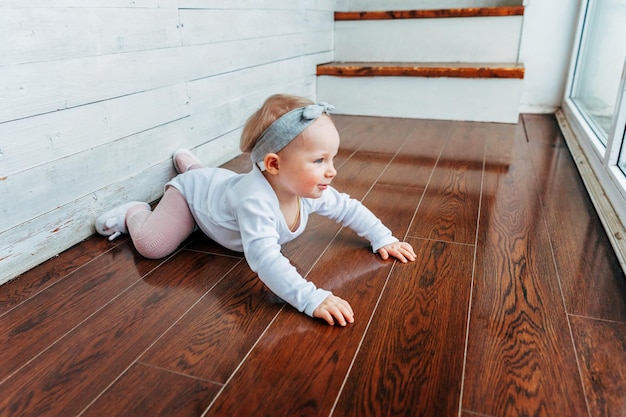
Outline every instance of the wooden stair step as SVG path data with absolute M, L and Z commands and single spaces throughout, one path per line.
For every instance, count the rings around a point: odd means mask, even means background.
M 524 6 L 500 6 L 498 7 L 451 8 L 445 9 L 402 10 L 380 11 L 338 11 L 334 13 L 335 21 L 354 20 L 381 20 L 404 19 L 435 18 L 476 17 L 501 16 L 519 16 L 524 14 Z
M 431 63 L 387 62 L 332 62 L 324 64 L 317 65 L 317 76 L 322 75 L 344 77 L 402 76 L 421 77 L 477 78 L 504 78 L 523 79 L 525 70 L 524 64 L 494 63 Z

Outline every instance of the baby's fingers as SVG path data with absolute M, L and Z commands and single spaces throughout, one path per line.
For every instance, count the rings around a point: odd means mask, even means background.
M 317 307 L 312 316 L 323 319 L 330 325 L 335 325 L 335 319 L 340 326 L 345 326 L 349 323 L 354 323 L 354 314 L 350 305 L 347 301 L 335 296 L 331 295 Z
M 331 314 L 336 320 L 339 325 L 345 326 L 349 323 L 353 323 L 354 321 L 353 314 L 349 305 L 347 307 L 343 304 L 339 304 L 339 305 L 331 307 L 329 310 Z
M 392 255 L 399 260 L 404 263 L 408 263 L 408 259 L 407 259 L 410 255 L 407 251 L 400 247 L 401 248 L 393 248 L 395 249 L 389 251 L 391 255 Z
M 394 257 L 404 263 L 408 262 L 404 255 L 403 255 L 401 251 L 397 250 L 390 250 L 389 253 Z
M 326 321 L 330 326 L 334 325 L 334 321 L 333 317 L 329 311 L 327 310 L 323 310 L 316 316 Z
M 387 247 L 386 249 L 381 248 L 380 252 L 382 259 L 387 259 L 389 255 L 394 257 L 404 263 L 411 261 L 415 261 L 416 256 L 411 245 L 403 241 L 402 243 Z M 383 251 L 384 251 L 387 256 L 383 256 Z
M 403 242 L 401 249 L 401 250 L 406 258 L 410 261 L 415 261 L 416 257 L 416 255 L 411 245 Z

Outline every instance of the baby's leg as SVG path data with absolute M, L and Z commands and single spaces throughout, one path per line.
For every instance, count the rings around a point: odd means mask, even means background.
M 152 212 L 140 205 L 129 209 L 126 218 L 126 224 L 133 243 L 138 252 L 145 257 L 152 259 L 162 258 L 174 252 L 178 247 L 194 230 L 195 223 L 185 198 L 175 187 L 168 187 L 161 200 Z

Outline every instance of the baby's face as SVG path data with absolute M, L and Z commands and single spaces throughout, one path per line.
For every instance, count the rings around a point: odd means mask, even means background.
M 288 187 L 290 191 L 302 197 L 311 198 L 318 198 L 326 190 L 337 173 L 334 167 L 333 160 L 337 154 L 339 146 L 339 135 L 332 121 L 328 116 L 322 115 L 314 122 L 297 138 L 281 151 L 281 176 L 283 176 L 284 185 Z

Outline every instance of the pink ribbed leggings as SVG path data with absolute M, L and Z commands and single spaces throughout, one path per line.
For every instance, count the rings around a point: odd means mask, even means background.
M 194 230 L 195 222 L 184 196 L 175 187 L 168 187 L 159 203 L 153 211 L 148 210 L 144 205 L 139 205 L 128 210 L 126 217 L 127 228 L 136 249 L 144 257 L 152 259 L 162 258 L 174 252 L 178 247 Z

